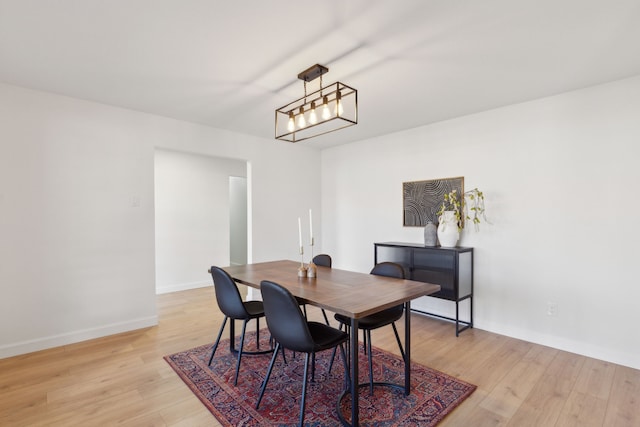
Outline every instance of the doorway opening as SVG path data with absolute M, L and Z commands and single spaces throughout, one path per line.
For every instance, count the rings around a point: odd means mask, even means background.
M 224 266 L 231 265 L 231 240 L 237 241 L 239 235 L 250 236 L 247 230 L 248 207 L 247 175 L 250 165 L 245 161 L 156 148 L 154 159 L 155 223 L 155 249 L 156 293 L 165 293 L 207 286 L 212 286 L 211 277 L 206 271 L 213 265 Z M 230 177 L 244 179 L 244 219 L 235 224 L 233 234 L 231 230 L 231 217 L 241 216 L 237 202 L 232 210 L 232 198 Z M 234 262 L 240 262 L 248 257 L 246 253 L 251 243 L 245 241 L 245 254 L 234 253 Z M 239 228 L 244 223 L 245 230 Z

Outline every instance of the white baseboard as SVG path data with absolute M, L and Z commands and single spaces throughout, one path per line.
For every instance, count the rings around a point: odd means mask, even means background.
M 640 369 L 640 357 L 636 354 L 632 354 L 620 349 L 612 349 L 596 344 L 559 337 L 548 334 L 543 334 L 512 326 L 494 322 L 485 322 L 482 319 L 474 321 L 474 327 L 480 329 L 533 343 L 550 347 L 560 350 L 593 358 L 621 365 L 636 369 Z
M 145 318 L 135 319 L 128 321 L 115 323 L 99 327 L 75 331 L 6 345 L 0 346 L 0 359 L 6 358 L 42 350 L 61 346 L 120 333 L 154 326 L 158 324 L 158 316 L 150 316 Z
M 169 285 L 161 286 L 156 287 L 156 294 L 163 294 L 180 291 L 205 287 L 214 285 L 209 281 L 198 282 L 194 282 L 178 284 Z

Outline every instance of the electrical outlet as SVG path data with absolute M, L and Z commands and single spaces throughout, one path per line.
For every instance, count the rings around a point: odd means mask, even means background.
M 548 302 L 547 305 L 547 315 L 549 316 L 553 316 L 553 317 L 557 316 L 558 306 L 558 304 L 554 302 Z

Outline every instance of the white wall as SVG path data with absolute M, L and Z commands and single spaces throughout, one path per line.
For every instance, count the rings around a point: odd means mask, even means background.
M 206 269 L 212 265 L 230 265 L 230 200 L 229 179 L 231 175 L 242 176 L 246 175 L 246 162 L 160 149 L 155 151 L 155 253 L 156 289 L 158 293 L 163 293 L 211 285 L 211 278 Z
M 367 272 L 373 264 L 373 243 L 377 241 L 422 242 L 422 228 L 402 228 L 402 182 L 464 175 L 466 189 L 478 187 L 485 192 L 489 225 L 482 225 L 479 234 L 472 227 L 465 229 L 460 245 L 475 247 L 475 327 L 634 367 L 640 369 L 640 342 L 634 313 L 640 300 L 636 262 L 640 229 L 635 223 L 640 202 L 635 193 L 640 180 L 640 76 L 561 95 L 485 112 L 322 151 L 322 193 L 324 250 L 332 255 L 335 266 Z M 546 314 L 548 302 L 558 303 L 557 317 Z M 443 302 L 431 299 L 436 306 Z
M 319 211 L 320 161 L 316 150 L 303 146 L 246 136 L 170 119 L 61 96 L 0 84 L 0 307 L 0 358 L 150 325 L 156 324 L 154 257 L 154 149 L 160 148 L 247 161 L 251 163 L 253 261 L 297 257 L 297 217 L 305 214 L 310 207 Z

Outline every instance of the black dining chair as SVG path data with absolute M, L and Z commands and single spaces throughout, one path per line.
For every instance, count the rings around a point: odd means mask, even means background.
M 326 254 L 320 254 L 315 256 L 312 260 L 312 262 L 318 266 L 326 267 L 331 268 L 332 266 L 332 259 L 330 255 Z M 321 309 L 324 318 L 327 325 L 330 325 L 328 317 L 324 309 Z
M 256 319 L 256 334 L 257 348 L 260 349 L 259 319 L 265 316 L 263 304 L 261 301 L 243 301 L 236 284 L 232 277 L 224 270 L 218 267 L 212 266 L 210 270 L 214 284 L 216 298 L 219 308 L 225 316 L 212 350 L 208 365 L 210 366 L 212 362 L 228 319 L 237 320 L 243 320 L 240 347 L 238 354 L 235 374 L 234 385 L 237 385 L 238 376 L 242 354 L 262 354 L 272 351 L 270 350 L 264 351 L 244 352 L 244 343 L 246 327 L 249 320 Z
M 332 260 L 330 256 L 326 254 L 320 254 L 315 256 L 311 261 L 318 266 L 328 267 L 331 268 L 332 264 Z M 306 319 L 307 315 L 306 308 L 306 304 L 302 301 L 298 299 L 298 303 L 303 307 L 303 311 Z M 326 325 L 330 325 L 328 317 L 324 309 L 321 309 Z
M 371 344 L 371 331 L 391 324 L 403 359 L 405 359 L 405 354 L 395 323 L 398 320 L 402 317 L 405 305 L 401 304 L 377 313 L 358 319 L 358 329 L 364 331 L 365 350 L 368 355 L 370 391 L 373 394 L 373 374 Z M 404 270 L 402 266 L 396 263 L 388 262 L 383 262 L 374 266 L 369 274 L 404 279 Z M 340 330 L 344 324 L 348 333 L 358 333 L 358 331 L 349 331 L 351 319 L 343 315 L 335 314 L 335 318 L 340 324 Z M 332 357 L 332 362 L 335 354 Z
M 313 259 L 312 262 L 318 266 L 322 266 L 331 268 L 332 266 L 332 259 L 330 255 L 326 254 L 318 254 L 320 255 L 316 255 Z
M 305 353 L 305 358 L 299 421 L 299 425 L 303 427 L 306 399 L 306 387 L 308 380 L 309 355 L 314 355 L 318 352 L 334 348 L 340 347 L 345 369 L 345 388 L 349 387 L 349 373 L 344 346 L 348 339 L 348 335 L 344 332 L 321 323 L 306 320 L 295 297 L 287 289 L 276 283 L 262 280 L 260 287 L 262 294 L 267 325 L 272 337 L 277 344 L 267 370 L 256 405 L 258 410 L 268 383 L 277 354 L 281 348 L 288 349 L 295 352 Z

